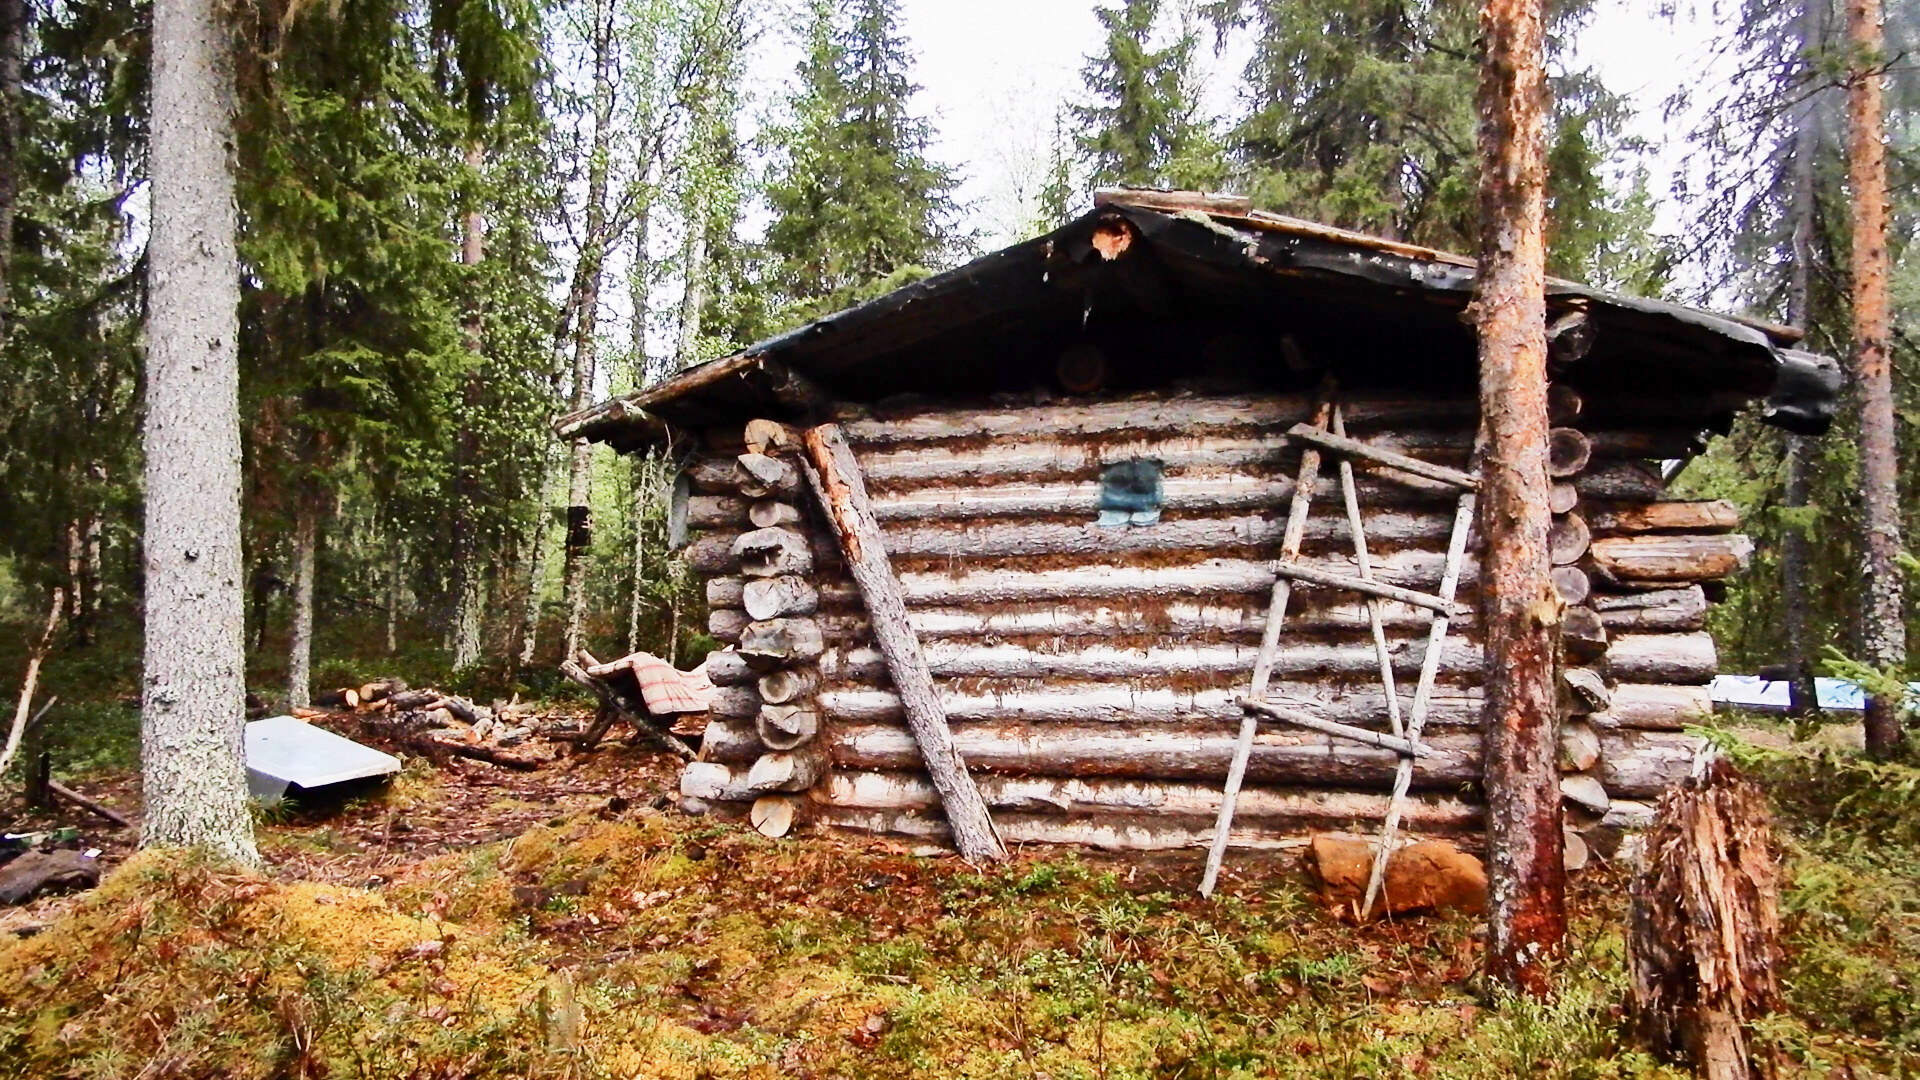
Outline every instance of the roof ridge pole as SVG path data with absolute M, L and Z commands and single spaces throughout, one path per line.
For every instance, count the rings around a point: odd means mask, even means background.
M 882 654 L 933 785 L 940 796 L 959 854 L 972 864 L 1003 861 L 1009 856 L 954 740 L 919 642 L 908 620 L 903 590 L 891 567 L 856 458 L 837 425 L 828 423 L 803 432 L 801 465 L 836 536 L 867 609 L 873 636 Z
M 1550 526 L 1544 220 L 1546 87 L 1543 71 L 1543 0 L 1484 0 L 1479 17 L 1484 50 L 1479 79 L 1480 253 L 1470 314 L 1478 332 L 1480 364 L 1480 524 L 1485 543 L 1480 589 L 1486 657 L 1484 783 L 1487 803 L 1490 942 L 1487 972 L 1497 980 L 1538 997 L 1551 991 L 1547 966 L 1563 945 L 1566 929 L 1563 821 L 1556 756 L 1555 658 L 1562 603 L 1551 584 L 1548 536 Z

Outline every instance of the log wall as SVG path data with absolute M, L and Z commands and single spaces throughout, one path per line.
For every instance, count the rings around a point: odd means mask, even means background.
M 918 635 L 960 747 L 1008 838 L 1083 840 L 1125 848 L 1205 844 L 1262 633 L 1277 548 L 1301 450 L 1285 433 L 1312 409 L 1306 396 L 1156 398 L 999 408 L 948 408 L 845 420 Z M 703 458 L 690 468 L 688 561 L 706 577 L 712 635 L 739 650 L 715 655 L 708 670 L 720 688 L 700 769 L 690 770 L 687 794 L 712 800 L 806 791 L 797 812 L 829 822 L 939 836 L 942 823 L 852 581 L 805 491 L 764 456 Z M 1573 819 L 1584 825 L 1628 819 L 1685 769 L 1694 742 L 1679 729 L 1711 708 L 1705 685 L 1717 668 L 1702 585 L 1744 567 L 1751 549 L 1727 504 L 1662 502 L 1655 458 L 1681 452 L 1691 436 L 1661 427 L 1582 426 L 1576 411 L 1556 430 L 1555 579 L 1568 606 L 1563 768 Z M 1256 743 L 1241 811 L 1248 844 L 1311 828 L 1377 829 L 1396 762 L 1391 753 L 1272 722 Z M 1351 592 L 1296 584 L 1270 691 L 1275 701 L 1380 731 L 1388 726 L 1365 603 Z M 1417 833 L 1477 831 L 1481 654 L 1474 538 L 1458 595 L 1467 609 L 1444 643 L 1428 730 L 1434 754 L 1417 761 L 1408 823 Z M 1453 512 L 1453 491 L 1442 484 L 1355 461 L 1367 542 L 1377 580 L 1430 593 L 1439 580 Z M 1440 465 L 1468 469 L 1475 402 L 1342 395 L 1350 436 Z M 1164 498 L 1157 525 L 1096 526 L 1102 467 L 1137 457 L 1162 463 Z M 1344 575 L 1357 570 L 1334 471 L 1326 468 L 1315 494 L 1302 560 Z M 1427 610 L 1383 600 L 1382 610 L 1404 713 L 1426 646 Z

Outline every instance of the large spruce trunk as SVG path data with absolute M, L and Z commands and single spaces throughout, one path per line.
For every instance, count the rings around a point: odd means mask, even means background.
M 1897 480 L 1897 458 L 1891 363 L 1891 317 L 1889 283 L 1887 166 L 1884 139 L 1881 3 L 1877 0 L 1848 0 L 1846 11 L 1853 61 L 1849 92 L 1849 175 L 1852 192 L 1851 214 L 1852 306 L 1854 322 L 1851 356 L 1854 405 L 1858 411 L 1860 447 L 1859 494 L 1864 530 L 1861 571 L 1865 593 L 1860 608 L 1860 658 L 1888 672 L 1897 672 L 1905 662 L 1905 631 L 1902 609 L 1903 573 L 1897 558 L 1903 550 Z M 1866 702 L 1865 733 L 1867 752 L 1882 759 L 1896 753 L 1902 742 L 1902 701 L 1872 694 Z
M 1487 802 L 1490 940 L 1488 963 L 1492 976 L 1536 994 L 1547 991 L 1547 961 L 1558 951 L 1565 933 L 1562 815 L 1556 760 L 1555 664 L 1561 603 L 1550 579 L 1547 381 L 1544 287 L 1544 112 L 1546 93 L 1542 68 L 1542 11 L 1539 0 L 1490 0 L 1480 9 L 1484 52 L 1479 85 L 1480 210 L 1482 234 L 1474 311 L 1480 341 L 1482 452 L 1481 534 L 1485 539 L 1480 597 L 1486 649 L 1485 780 Z
M 237 340 L 239 292 L 234 187 L 230 169 L 232 77 L 223 9 L 207 0 L 159 0 L 154 9 L 151 108 L 152 229 L 148 249 L 150 279 L 145 432 L 145 640 L 142 685 L 143 845 L 198 845 L 227 860 L 257 864 L 242 761 L 244 674 Z

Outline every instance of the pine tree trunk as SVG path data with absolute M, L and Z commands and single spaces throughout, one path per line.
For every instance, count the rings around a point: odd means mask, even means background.
M 1906 649 L 1902 605 L 1903 574 L 1897 558 L 1903 548 L 1898 496 L 1894 406 L 1891 379 L 1887 177 L 1881 68 L 1884 63 L 1881 0 L 1848 0 L 1846 10 L 1853 61 L 1849 90 L 1849 173 L 1852 191 L 1852 393 L 1860 415 L 1860 500 L 1864 525 L 1862 573 L 1865 591 L 1860 610 L 1861 659 L 1884 670 L 1897 672 L 1904 666 Z M 1865 734 L 1867 752 L 1880 759 L 1894 755 L 1902 744 L 1901 701 L 1874 694 L 1866 701 Z
M 30 10 L 25 0 L 0 0 L 0 345 L 7 341 L 12 325 L 12 307 L 9 290 L 12 284 L 12 235 L 19 185 L 19 141 L 22 129 L 22 60 Z
M 594 125 L 588 181 L 585 234 L 575 279 L 575 346 L 571 408 L 577 411 L 591 406 L 596 371 L 595 350 L 599 296 L 607 241 L 607 194 L 613 96 L 611 81 L 614 9 L 609 0 L 596 0 L 594 7 Z M 573 443 L 569 473 L 566 547 L 563 577 L 563 600 L 566 610 L 564 653 L 569 660 L 579 652 L 586 607 L 587 562 L 591 547 L 590 480 L 592 444 L 580 438 Z
M 480 660 L 484 598 L 484 572 L 481 564 L 478 522 L 472 519 L 480 498 L 475 472 L 479 450 L 473 425 L 464 424 L 459 435 L 454 491 L 456 604 L 453 625 L 452 665 L 456 671 L 468 668 Z M 464 217 L 461 262 L 468 272 L 468 312 L 462 328 L 466 346 L 477 365 L 465 376 L 463 388 L 464 403 L 471 416 L 481 407 L 484 374 L 477 366 L 483 343 L 477 269 L 484 258 L 484 217 L 476 207 Z M 465 164 L 476 173 L 484 164 L 484 148 L 477 141 L 469 146 Z
M 1804 716 L 1818 707 L 1808 636 L 1809 588 L 1809 554 L 1805 530 L 1790 518 L 1781 543 L 1781 602 L 1786 640 L 1791 716 Z M 1793 262 L 1789 273 L 1788 322 L 1805 332 L 1810 320 L 1812 267 L 1815 258 L 1814 241 L 1815 186 L 1814 157 L 1816 150 L 1815 115 L 1811 100 L 1803 103 L 1796 117 L 1791 214 Z M 1782 506 L 1791 512 L 1805 508 L 1809 501 L 1811 439 L 1788 432 L 1785 436 L 1785 481 Z M 1801 47 L 1805 56 L 1818 40 L 1815 9 L 1809 2 L 1801 13 Z
M 153 13 L 151 98 L 151 215 L 145 439 L 145 637 L 142 687 L 143 845 L 197 845 L 226 860 L 257 865 L 242 759 L 245 687 L 240 504 L 241 454 L 238 408 L 236 208 L 227 148 L 232 144 L 232 82 L 227 28 L 209 0 L 158 0 Z
M 287 705 L 288 709 L 308 707 L 311 703 L 310 674 L 312 648 L 314 591 L 319 533 L 319 500 L 310 493 L 300 497 L 296 505 L 294 536 L 294 575 L 287 670 Z
M 1487 961 L 1491 976 L 1536 995 L 1547 992 L 1547 962 L 1559 951 L 1565 934 L 1565 884 L 1553 676 L 1561 606 L 1550 579 L 1544 260 L 1544 85 L 1541 0 L 1487 0 L 1479 15 L 1484 48 L 1479 88 L 1480 209 L 1482 236 L 1474 309 L 1480 343 L 1482 439 L 1480 525 L 1486 544 L 1481 582 L 1486 658 L 1485 717 L 1490 941 Z

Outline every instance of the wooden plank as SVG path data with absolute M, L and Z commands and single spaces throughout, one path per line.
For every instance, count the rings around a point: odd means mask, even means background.
M 967 773 L 966 764 L 954 742 L 917 639 L 908 623 L 904 597 L 892 570 L 878 523 L 874 518 L 858 463 L 837 427 L 830 424 L 809 429 L 804 433 L 806 475 L 838 540 L 853 578 L 860 587 L 875 637 L 887 659 L 890 673 L 932 780 L 939 791 L 959 851 L 969 862 L 1004 861 L 1008 854 L 995 830 L 983 799 Z
M 1370 461 L 1404 472 L 1449 484 L 1463 490 L 1478 490 L 1478 479 L 1471 474 L 1411 457 L 1361 441 L 1331 434 L 1300 423 L 1287 432 L 1291 438 L 1313 444 L 1326 450 Z

